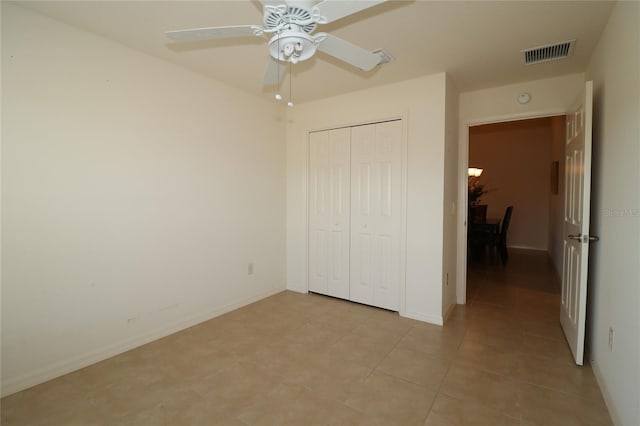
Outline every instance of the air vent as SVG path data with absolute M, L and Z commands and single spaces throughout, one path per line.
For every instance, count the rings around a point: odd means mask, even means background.
M 380 60 L 379 65 L 381 64 L 388 63 L 394 61 L 394 57 L 384 50 L 384 49 L 380 48 L 380 49 L 373 50 L 372 53 L 379 55 L 381 59 Z
M 568 58 L 572 54 L 575 41 L 575 39 L 559 43 L 523 50 L 524 60 L 526 65 Z

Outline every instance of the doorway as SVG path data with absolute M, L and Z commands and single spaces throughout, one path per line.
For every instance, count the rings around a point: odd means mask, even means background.
M 507 251 L 516 249 L 546 252 L 551 260 L 555 274 L 559 278 L 562 267 L 562 239 L 564 184 L 563 180 L 565 125 L 565 115 L 550 116 L 485 124 L 469 127 L 469 139 L 468 162 L 470 168 L 483 169 L 479 176 L 469 178 L 480 198 L 468 202 L 482 206 L 487 223 L 504 222 L 505 213 L 508 206 L 513 206 L 512 216 L 506 235 Z M 484 248 L 480 257 L 468 247 L 467 254 L 470 266 L 479 267 L 478 262 L 497 268 L 502 266 L 498 256 L 493 256 L 493 252 Z

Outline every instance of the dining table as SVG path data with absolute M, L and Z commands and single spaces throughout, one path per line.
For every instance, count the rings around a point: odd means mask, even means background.
M 500 231 L 500 227 L 501 219 L 497 218 L 488 218 L 483 221 L 479 222 L 474 222 L 472 225 L 472 232 L 487 235 L 489 244 L 491 248 L 496 247 L 498 242 Z

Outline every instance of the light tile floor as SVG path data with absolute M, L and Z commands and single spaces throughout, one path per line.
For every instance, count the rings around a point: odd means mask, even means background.
M 467 305 L 457 307 L 444 328 L 414 321 L 386 311 L 321 296 L 285 292 L 84 369 L 2 399 L 1 423 L 5 426 L 24 425 L 94 426 L 111 425 L 195 426 L 204 425 L 404 425 L 450 426 L 467 425 L 493 426 L 508 425 L 534 426 L 611 425 L 609 417 L 590 366 L 575 367 L 558 323 L 559 300 L 558 287 L 545 254 L 512 250 L 509 265 L 470 265 Z

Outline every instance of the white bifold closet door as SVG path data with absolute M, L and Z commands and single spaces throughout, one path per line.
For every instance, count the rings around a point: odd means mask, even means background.
M 351 213 L 350 300 L 396 311 L 399 311 L 400 289 L 401 182 L 401 145 L 402 125 L 400 120 L 355 127 L 351 128 Z
M 333 130 L 310 133 L 309 198 L 309 290 L 315 292 L 349 300 L 349 284 L 350 194 L 350 127 Z

